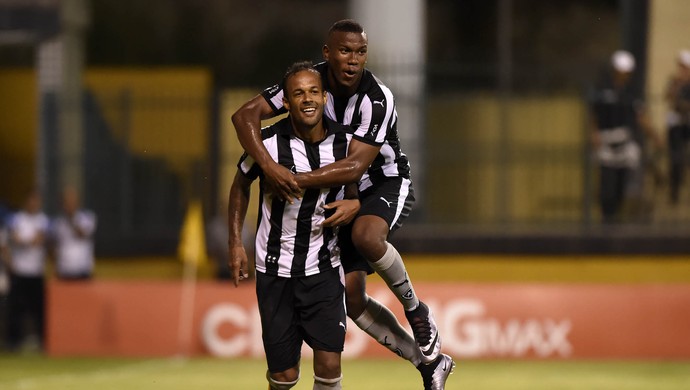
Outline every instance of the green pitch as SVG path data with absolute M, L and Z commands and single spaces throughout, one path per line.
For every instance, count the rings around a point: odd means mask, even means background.
M 267 386 L 264 378 L 265 366 L 263 360 L 181 359 L 140 359 L 84 358 L 54 359 L 37 356 L 22 356 L 0 355 L 0 390 L 62 390 L 66 389 L 75 390 L 178 390 L 198 389 L 211 390 L 265 390 Z M 635 361 L 615 362 L 469 361 L 460 363 L 447 383 L 447 389 L 498 390 L 557 390 L 564 389 L 583 390 L 671 390 L 690 389 L 690 362 L 641 362 Z M 422 388 L 421 381 L 416 371 L 409 364 L 394 360 L 345 360 L 343 388 L 355 390 L 418 390 Z M 307 390 L 312 388 L 311 361 L 304 361 L 302 379 L 294 390 Z

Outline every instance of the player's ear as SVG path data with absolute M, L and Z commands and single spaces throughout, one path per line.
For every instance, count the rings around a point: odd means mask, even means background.
M 324 44 L 323 48 L 322 49 L 322 55 L 325 61 L 328 61 L 329 57 L 329 50 L 328 45 Z
M 284 96 L 283 99 L 283 106 L 288 112 L 290 108 L 289 102 Z
M 324 89 L 323 94 L 323 104 L 326 105 L 327 103 L 327 93 Z

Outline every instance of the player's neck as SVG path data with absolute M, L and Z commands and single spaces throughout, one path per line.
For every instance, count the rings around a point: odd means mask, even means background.
M 348 98 L 356 94 L 357 91 L 361 82 L 361 77 L 354 85 L 350 86 L 346 86 L 339 84 L 331 72 L 329 70 L 327 80 L 328 78 L 328 89 L 331 94 L 336 98 Z
M 321 120 L 315 125 L 311 126 L 303 125 L 298 124 L 293 122 L 293 126 L 294 134 L 299 138 L 308 143 L 315 143 L 319 142 L 325 138 L 326 131 Z

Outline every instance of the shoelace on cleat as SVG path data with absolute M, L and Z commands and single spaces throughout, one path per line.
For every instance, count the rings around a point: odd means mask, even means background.
M 415 339 L 422 345 L 426 345 L 430 342 L 431 338 L 431 326 L 428 320 L 428 317 L 416 317 L 411 321 L 411 325 L 414 335 Z

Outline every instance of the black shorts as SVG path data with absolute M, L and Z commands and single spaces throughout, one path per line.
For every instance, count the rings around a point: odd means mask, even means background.
M 344 345 L 346 326 L 346 312 L 344 298 L 344 288 L 339 267 L 312 276 L 288 278 L 268 275 L 256 272 L 256 289 L 262 328 L 262 336 L 269 372 L 274 373 L 281 372 L 297 365 L 300 359 L 303 340 L 313 349 L 330 352 L 342 352 Z
M 409 214 L 415 201 L 413 188 L 409 179 L 395 177 L 384 181 L 361 192 L 360 197 L 361 206 L 358 216 L 367 215 L 376 215 L 385 220 L 388 225 L 391 234 L 400 227 Z M 340 250 L 341 262 L 345 273 L 356 271 L 366 271 L 368 275 L 374 272 L 364 257 L 360 255 L 354 246 L 351 236 L 352 224 L 340 227 L 338 239 Z

